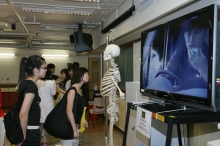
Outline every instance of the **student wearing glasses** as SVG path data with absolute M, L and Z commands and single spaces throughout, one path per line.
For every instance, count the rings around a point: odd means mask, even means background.
M 21 106 L 21 109 L 19 115 L 21 125 L 23 132 L 24 137 L 24 141 L 19 144 L 19 146 L 39 146 L 41 137 L 40 134 L 40 108 L 39 103 L 40 105 L 41 100 L 38 93 L 38 89 L 36 83 L 38 79 L 43 78 L 44 78 L 47 70 L 46 63 L 45 59 L 39 56 L 35 55 L 34 55 L 27 58 L 25 57 L 22 58 L 20 63 L 19 78 L 18 98 L 18 102 Z

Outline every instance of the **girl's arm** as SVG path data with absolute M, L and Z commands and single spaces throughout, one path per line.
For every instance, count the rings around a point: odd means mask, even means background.
M 64 94 L 65 94 L 66 91 L 62 90 L 59 85 L 59 83 L 56 87 L 57 92 Z
M 72 127 L 74 134 L 74 138 L 78 138 L 79 136 L 79 135 L 76 125 L 74 115 L 72 111 L 74 103 L 75 95 L 75 90 L 71 90 L 68 92 L 67 99 L 67 109 L 66 107 L 67 116 L 72 126 Z
M 19 115 L 21 125 L 24 137 L 25 140 L 26 136 L 26 133 L 28 120 L 28 116 L 30 108 L 30 107 L 35 96 L 35 94 L 31 93 L 26 93 L 24 99 Z

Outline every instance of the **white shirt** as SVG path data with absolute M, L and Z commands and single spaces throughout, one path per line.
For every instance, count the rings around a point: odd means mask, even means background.
M 53 95 L 57 94 L 56 93 L 56 85 L 55 81 L 51 80 L 39 80 L 36 82 L 38 89 L 39 95 L 41 99 L 40 106 L 41 110 L 41 114 L 40 123 L 44 123 L 47 116 L 53 108 L 54 107 L 53 100 Z
M 65 87 L 66 91 L 67 90 L 71 87 L 71 79 L 67 81 Z
M 65 85 L 65 91 L 67 91 L 71 86 L 71 80 L 68 80 Z M 64 94 L 60 93 L 60 98 L 62 98 Z

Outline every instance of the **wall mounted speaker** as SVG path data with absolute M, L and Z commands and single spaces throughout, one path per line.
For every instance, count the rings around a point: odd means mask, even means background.
M 12 30 L 15 30 L 16 28 L 16 24 L 12 24 L 11 27 Z

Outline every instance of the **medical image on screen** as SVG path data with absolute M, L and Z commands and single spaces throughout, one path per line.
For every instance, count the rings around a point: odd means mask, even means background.
M 143 60 L 142 79 L 143 87 L 149 89 L 169 92 L 193 96 L 204 98 L 208 97 L 207 96 L 208 74 L 208 62 L 209 30 L 210 26 L 209 21 L 210 16 L 206 13 L 202 13 L 204 14 L 197 15 L 168 25 L 163 33 L 158 29 L 147 33 L 146 39 L 145 43 L 143 47 Z

